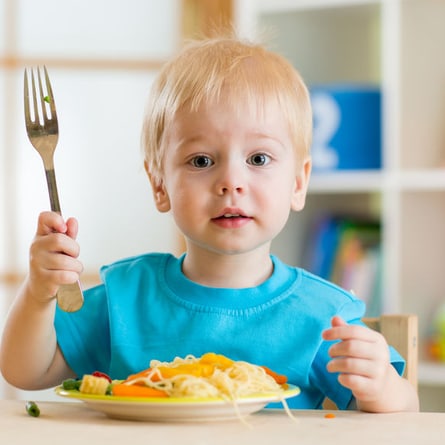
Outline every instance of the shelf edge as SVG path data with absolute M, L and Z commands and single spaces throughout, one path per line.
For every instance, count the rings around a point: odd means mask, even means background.
M 428 386 L 445 386 L 445 363 L 428 362 L 420 361 L 418 367 L 418 379 L 419 385 Z

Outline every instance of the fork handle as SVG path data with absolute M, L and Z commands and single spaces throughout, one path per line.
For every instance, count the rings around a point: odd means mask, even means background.
M 49 169 L 45 169 L 47 183 L 49 195 L 51 210 L 60 214 L 61 214 L 60 202 L 59 201 L 57 186 L 54 167 Z
M 79 280 L 74 283 L 60 286 L 56 296 L 59 307 L 66 312 L 75 312 L 81 308 L 84 300 Z M 56 182 L 55 172 L 54 168 L 45 169 L 45 170 L 50 201 L 51 210 L 60 214 L 61 214 L 61 211 Z
M 65 285 L 61 285 L 56 295 L 58 305 L 63 311 L 68 312 L 74 312 L 78 310 L 82 307 L 84 300 L 82 291 L 80 286 L 80 282 L 78 280 L 77 282 Z

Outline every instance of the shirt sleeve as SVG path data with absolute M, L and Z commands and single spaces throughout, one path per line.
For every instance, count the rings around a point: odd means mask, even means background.
M 84 374 L 89 374 L 95 371 L 109 372 L 110 362 L 110 335 L 108 309 L 105 286 L 101 285 L 84 291 L 84 304 L 79 311 L 68 313 L 57 308 L 54 322 L 56 331 L 58 344 L 69 366 L 80 379 Z

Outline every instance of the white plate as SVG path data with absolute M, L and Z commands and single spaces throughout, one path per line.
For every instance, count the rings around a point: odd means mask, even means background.
M 55 392 L 60 396 L 80 400 L 90 408 L 103 413 L 110 418 L 126 420 L 157 421 L 211 421 L 237 418 L 259 411 L 269 403 L 296 396 L 300 393 L 299 388 L 289 384 L 287 389 L 279 395 L 275 393 L 258 394 L 240 398 L 235 401 L 228 401 L 218 398 L 152 398 L 130 397 L 107 396 L 83 394 L 75 390 L 65 390 L 61 387 L 56 387 Z

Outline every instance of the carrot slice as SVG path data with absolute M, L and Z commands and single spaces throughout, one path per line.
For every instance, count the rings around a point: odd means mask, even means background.
M 112 387 L 112 394 L 116 396 L 133 397 L 168 397 L 167 393 L 161 390 L 156 389 L 145 386 L 120 384 L 117 384 Z
M 265 366 L 261 366 L 265 371 L 267 374 L 274 378 L 274 379 L 278 384 L 282 385 L 286 383 L 287 383 L 287 376 L 280 374 L 279 374 Z
M 164 379 L 168 379 L 174 377 L 178 375 L 191 375 L 197 377 L 209 377 L 214 371 L 214 366 L 209 364 L 194 363 L 190 364 L 183 364 L 173 367 L 160 366 L 157 368 L 163 380 Z M 147 378 L 152 370 L 150 368 L 129 376 L 128 376 L 124 383 L 133 381 L 133 380 L 141 378 Z M 157 374 L 153 374 L 150 379 L 153 382 L 157 382 L 161 379 Z M 136 385 L 145 385 L 144 381 L 139 383 L 133 383 Z
M 233 365 L 234 361 L 230 359 L 223 355 L 219 354 L 212 353 L 210 352 L 211 353 L 206 353 L 200 358 L 199 362 L 203 364 L 209 364 L 213 365 L 218 368 L 225 369 L 226 369 Z
M 138 378 L 146 378 L 151 371 L 151 368 L 147 368 L 149 369 L 145 369 L 134 374 L 132 374 L 127 377 L 125 381 L 129 381 Z
M 169 367 L 159 366 L 158 369 L 162 377 L 162 378 L 166 379 L 174 377 L 178 375 L 189 375 L 197 377 L 208 377 L 212 375 L 214 371 L 214 366 L 210 364 L 193 363 L 189 364 L 183 364 L 173 367 Z

